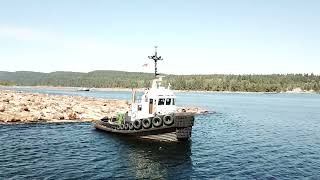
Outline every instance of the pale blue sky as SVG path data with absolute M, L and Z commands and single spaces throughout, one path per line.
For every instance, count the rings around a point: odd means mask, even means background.
M 228 73 L 237 74 L 304 73 L 312 73 L 320 74 L 320 1 L 302 0 L 263 0 L 185 1 L 123 1 L 91 0 L 75 1 L 53 0 L 49 1 L 37 0 L 0 0 L 0 71 L 11 71 L 26 70 L 46 72 L 59 71 L 77 71 L 86 72 L 99 69 L 104 69 L 151 72 L 152 68 L 142 68 L 142 64 L 152 61 L 147 59 L 147 55 L 152 55 L 154 45 L 159 45 L 159 52 L 165 59 L 160 65 L 160 72 L 180 74 Z

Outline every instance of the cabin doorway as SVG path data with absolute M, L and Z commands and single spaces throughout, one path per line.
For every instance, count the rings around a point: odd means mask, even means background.
M 153 114 L 153 99 L 150 99 L 149 102 L 149 114 Z

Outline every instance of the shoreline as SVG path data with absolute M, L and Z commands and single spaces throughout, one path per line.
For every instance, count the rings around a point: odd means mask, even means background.
M 295 89 L 291 91 L 271 92 L 256 92 L 236 91 L 215 91 L 195 90 L 172 90 L 173 92 L 178 93 L 211 93 L 232 94 L 320 94 L 320 92 L 312 91 L 314 90 L 306 91 L 302 90 L 299 88 L 295 88 Z M 2 89 L 1 88 L 6 89 L 6 88 L 13 89 L 25 88 L 26 89 L 48 89 L 70 91 L 77 91 L 81 92 L 78 90 L 84 87 L 74 87 L 54 86 L 2 86 L 0 85 L 0 90 Z M 104 92 L 105 91 L 114 92 L 118 91 L 119 92 L 132 92 L 132 89 L 128 88 L 89 88 L 91 92 L 92 91 Z M 143 92 L 146 88 L 134 88 L 134 90 L 139 92 Z

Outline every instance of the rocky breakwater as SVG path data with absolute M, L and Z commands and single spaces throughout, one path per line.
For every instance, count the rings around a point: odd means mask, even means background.
M 32 93 L 20 92 L 4 90 L 0 90 L 0 123 L 24 123 L 47 122 L 88 122 L 102 118 L 106 116 L 110 117 L 115 116 L 119 113 L 125 113 L 130 107 L 129 101 L 123 100 L 117 100 L 99 99 L 87 97 L 77 96 L 50 95 L 46 94 Z M 197 114 L 206 114 L 208 111 L 195 107 L 180 107 L 177 112 L 189 112 Z
M 77 96 L 62 96 L 33 93 L 29 93 L 10 91 L 0 91 L 0 123 L 14 123 L 45 122 L 61 122 L 84 121 L 92 121 L 98 119 L 100 119 L 105 116 L 115 116 L 118 112 L 122 113 L 126 112 L 129 106 L 128 102 L 123 100 L 113 100 L 99 99 Z

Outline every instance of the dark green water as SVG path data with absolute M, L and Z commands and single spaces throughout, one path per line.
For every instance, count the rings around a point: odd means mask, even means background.
M 189 143 L 165 143 L 145 141 L 116 136 L 95 130 L 90 123 L 66 124 L 0 125 L 0 179 L 92 179 L 117 178 L 134 179 L 138 178 L 189 179 L 210 179 L 214 178 L 227 179 L 320 179 L 320 94 L 219 94 L 183 93 L 178 95 L 180 105 L 192 105 L 214 109 L 217 113 L 207 116 L 197 116 L 193 130 L 192 139 Z M 44 93 L 78 95 L 106 98 L 113 97 L 123 99 L 129 98 L 131 93 L 121 92 L 79 92 L 50 90 L 46 89 L 38 90 L 31 89 L 30 91 L 39 91 Z

